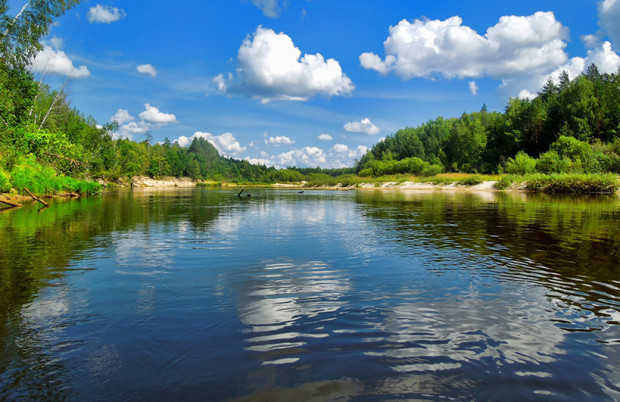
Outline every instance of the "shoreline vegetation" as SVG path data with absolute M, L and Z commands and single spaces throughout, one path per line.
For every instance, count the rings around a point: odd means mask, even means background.
M 463 191 L 467 192 L 486 191 L 499 191 L 570 194 L 616 194 L 620 196 L 620 176 L 612 174 L 571 174 L 489 175 L 461 174 L 440 174 L 429 177 L 418 177 L 406 175 L 383 176 L 374 178 L 351 175 L 336 176 L 328 180 L 273 183 L 242 183 L 196 180 L 184 177 L 180 178 L 174 177 L 151 178 L 146 176 L 138 176 L 110 182 L 102 180 L 95 182 L 74 183 L 66 177 L 59 177 L 59 181 L 67 180 L 72 191 L 64 191 L 53 186 L 47 187 L 41 192 L 41 185 L 31 181 L 27 182 L 36 190 L 33 195 L 27 187 L 23 187 L 27 195 L 21 194 L 14 190 L 9 193 L 0 193 L 0 210 L 22 206 L 22 203 L 32 200 L 48 206 L 41 198 L 67 198 L 76 199 L 84 196 L 93 195 L 117 188 L 192 188 L 196 187 L 233 189 L 244 188 L 279 188 L 317 190 L 397 190 L 420 191 Z M 87 186 L 86 190 L 81 190 L 79 186 Z
M 340 168 L 298 167 L 277 168 L 223 156 L 207 139 L 197 137 L 186 147 L 166 139 L 156 143 L 148 131 L 142 141 L 120 137 L 118 122 L 99 122 L 72 107 L 63 87 L 55 90 L 44 82 L 45 76 L 36 79 L 29 68 L 35 54 L 42 49 L 41 39 L 46 35 L 54 19 L 78 3 L 52 0 L 48 2 L 29 2 L 20 17 L 8 18 L 6 6 L 0 12 L 0 94 L 0 199 L 9 200 L 32 193 L 35 198 L 59 196 L 80 197 L 100 193 L 105 186 L 164 186 L 173 176 L 173 186 L 198 185 L 218 187 L 278 186 L 278 183 L 295 183 L 306 188 L 379 188 L 486 189 L 585 194 L 617 192 L 620 169 L 620 73 L 601 73 L 593 63 L 579 76 L 571 77 L 564 71 L 555 82 L 551 77 L 533 99 L 511 98 L 503 111 L 488 111 L 485 105 L 477 112 L 463 113 L 460 117 L 446 118 L 440 116 L 416 127 L 406 127 L 377 142 L 353 166 Z

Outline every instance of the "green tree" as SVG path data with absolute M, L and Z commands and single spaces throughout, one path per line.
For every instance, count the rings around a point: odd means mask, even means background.
M 54 19 L 60 16 L 79 3 L 79 0 L 29 0 L 15 16 L 8 15 L 9 8 L 6 0 L 0 0 L 0 58 L 4 64 L 14 67 L 23 67 L 29 64 L 32 59 L 42 48 L 40 41 L 49 31 Z

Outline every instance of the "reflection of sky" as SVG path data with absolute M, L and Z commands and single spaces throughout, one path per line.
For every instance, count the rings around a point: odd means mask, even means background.
M 160 381 L 174 387 L 180 377 L 192 385 L 211 378 L 211 385 L 226 384 L 250 389 L 246 381 L 280 386 L 286 377 L 308 382 L 346 378 L 365 383 L 364 392 L 379 396 L 444 395 L 455 389 L 468 391 L 499 378 L 544 392 L 543 386 L 571 384 L 571 369 L 588 388 L 597 383 L 607 392 L 620 381 L 618 371 L 620 332 L 616 284 L 606 283 L 608 304 L 591 307 L 586 296 L 573 290 L 565 278 L 540 276 L 545 267 L 536 267 L 531 260 L 514 261 L 492 248 L 485 254 L 458 247 L 450 237 L 442 238 L 439 246 L 428 239 L 434 232 L 417 227 L 414 213 L 396 231 L 393 219 L 362 213 L 363 208 L 376 208 L 403 213 L 397 204 L 361 205 L 353 202 L 355 195 L 328 194 L 315 199 L 280 197 L 262 201 L 258 195 L 221 211 L 205 230 L 182 218 L 166 224 L 139 225 L 130 232 L 112 232 L 111 249 L 97 250 L 95 260 L 79 262 L 96 270 L 66 275 L 67 284 L 49 287 L 22 310 L 26 325 L 41 333 L 39 342 L 52 358 L 65 359 L 74 376 L 82 375 L 103 390 L 111 382 L 121 389 L 126 375 L 157 387 Z M 414 201 L 416 196 L 407 194 L 406 201 Z M 81 390 L 92 385 L 82 382 Z
M 520 286 L 515 288 L 503 290 L 501 295 L 492 293 L 482 294 L 475 288 L 463 289 L 461 295 L 434 302 L 426 297 L 419 298 L 415 303 L 402 302 L 386 309 L 384 322 L 378 325 L 380 330 L 388 334 L 384 341 L 387 347 L 367 354 L 389 358 L 390 365 L 396 372 L 424 372 L 461 368 L 463 363 L 488 359 L 488 363 L 498 366 L 517 363 L 524 366 L 538 367 L 537 371 L 545 371 L 545 363 L 553 363 L 558 356 L 566 353 L 562 346 L 566 333 L 555 325 L 556 314 L 551 310 L 542 290 Z
M 351 290 L 348 278 L 341 273 L 334 270 L 326 263 L 319 261 L 311 261 L 306 263 L 284 262 L 266 262 L 261 272 L 257 272 L 243 290 L 242 299 L 238 315 L 243 324 L 247 325 L 252 334 L 247 339 L 248 345 L 245 350 L 256 352 L 265 352 L 263 364 L 280 364 L 293 363 L 299 360 L 298 354 L 308 338 L 321 338 L 329 336 L 323 330 L 321 322 L 326 319 L 332 320 L 344 306 L 343 296 Z M 306 332 L 299 332 L 290 327 L 298 327 L 300 323 L 309 321 L 313 323 Z

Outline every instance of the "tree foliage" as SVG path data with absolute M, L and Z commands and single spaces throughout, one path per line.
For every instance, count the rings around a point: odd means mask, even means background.
M 549 79 L 534 99 L 510 99 L 503 113 L 488 112 L 485 106 L 480 112 L 465 113 L 458 119 L 437 118 L 418 127 L 400 130 L 374 146 L 356 165 L 356 171 L 367 173 L 379 162 L 391 163 L 415 156 L 433 164 L 441 164 L 446 171 L 494 173 L 503 171 L 530 172 L 533 168 L 541 172 L 562 172 L 567 169 L 576 172 L 620 172 L 617 162 L 620 158 L 615 146 L 620 140 L 620 74 L 602 74 L 595 65 L 590 65 L 582 75 L 571 80 L 566 72 L 562 73 L 557 84 Z
M 23 67 L 29 64 L 32 59 L 42 48 L 41 39 L 48 33 L 54 19 L 60 16 L 70 9 L 79 4 L 79 0 L 28 0 L 15 16 L 8 15 L 9 9 L 6 0 L 0 0 L 0 57 L 3 63 L 12 67 Z

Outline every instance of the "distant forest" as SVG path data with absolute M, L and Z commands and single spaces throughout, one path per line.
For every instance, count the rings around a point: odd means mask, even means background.
M 378 143 L 356 164 L 356 172 L 362 176 L 404 173 L 431 175 L 441 172 L 505 173 L 583 173 L 620 172 L 620 74 L 601 74 L 594 63 L 581 75 L 571 80 L 566 72 L 561 73 L 558 85 L 549 79 L 534 99 L 511 98 L 503 113 L 488 111 L 484 105 L 479 112 L 465 113 L 459 118 L 436 118 L 418 127 L 402 129 Z

